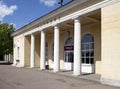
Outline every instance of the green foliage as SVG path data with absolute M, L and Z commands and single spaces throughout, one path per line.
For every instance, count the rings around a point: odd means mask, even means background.
M 13 25 L 10 25 L 6 23 L 2 23 L 1 25 L 0 23 L 0 55 L 8 54 L 13 52 L 13 37 L 12 39 L 11 34 L 14 30 L 14 29 Z

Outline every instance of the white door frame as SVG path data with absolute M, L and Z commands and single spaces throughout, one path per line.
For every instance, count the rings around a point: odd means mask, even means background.
M 64 66 L 66 70 L 73 70 L 73 62 L 69 62 L 68 57 L 69 56 L 68 53 L 73 53 L 74 56 L 74 54 L 73 50 L 70 51 L 64 51 Z M 66 52 L 67 54 L 67 60 L 66 57 Z M 74 62 L 74 59 L 73 60 Z

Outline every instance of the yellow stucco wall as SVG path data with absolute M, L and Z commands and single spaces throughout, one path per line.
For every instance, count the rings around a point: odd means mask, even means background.
M 25 57 L 24 55 L 25 63 L 25 67 L 30 67 L 30 58 L 31 44 L 31 36 L 25 36 Z M 35 67 L 40 67 L 40 35 L 35 35 Z
M 14 57 L 13 55 L 14 60 L 13 64 L 16 65 L 16 59 L 18 59 L 18 52 L 17 47 L 19 47 L 19 58 L 20 62 L 18 66 L 20 65 L 20 67 L 23 67 L 24 65 L 24 36 L 23 35 L 19 35 L 19 36 L 14 37 L 14 46 L 13 51 L 14 49 Z
M 30 48 L 31 50 L 30 43 L 31 45 L 30 41 L 31 43 L 30 39 L 31 40 L 30 36 L 25 36 L 25 56 L 24 54 L 25 67 L 30 67 Z
M 117 80 L 120 80 L 120 68 L 119 70 L 120 64 L 120 9 L 119 11 L 120 6 L 120 2 L 118 3 L 116 3 L 103 8 L 102 9 L 102 78 Z
M 53 41 L 53 34 L 51 34 L 47 33 L 46 36 L 46 41 L 48 45 L 48 62 L 49 68 L 53 68 L 52 53 Z
M 35 38 L 35 67 L 40 67 L 40 35 L 36 35 Z

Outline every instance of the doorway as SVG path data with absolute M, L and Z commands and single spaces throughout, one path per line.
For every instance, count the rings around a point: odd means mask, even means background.
M 74 48 L 73 44 L 74 44 L 72 37 L 69 37 L 66 41 L 64 47 L 64 66 L 66 70 L 73 70 L 74 54 Z
M 83 36 L 81 46 L 81 50 L 82 64 L 82 72 L 85 73 L 94 73 L 94 39 L 92 35 L 91 34 L 87 34 Z

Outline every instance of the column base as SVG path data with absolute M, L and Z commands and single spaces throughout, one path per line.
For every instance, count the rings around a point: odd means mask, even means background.
M 104 78 L 101 78 L 101 83 L 104 84 L 110 85 L 113 86 L 120 87 L 120 80 L 116 80 Z
M 44 71 L 46 69 L 40 69 L 40 71 Z
M 54 73 L 58 73 L 60 71 L 55 71 L 53 70 Z
M 28 67 L 31 68 L 36 68 L 34 67 Z
M 83 74 L 73 74 L 73 76 L 78 77 L 76 76 L 81 76 Z

